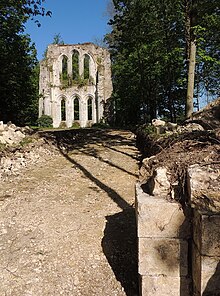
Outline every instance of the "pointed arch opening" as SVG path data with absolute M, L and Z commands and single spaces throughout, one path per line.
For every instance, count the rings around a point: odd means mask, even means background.
M 64 55 L 62 58 L 62 79 L 64 80 L 68 78 L 68 60 L 67 56 Z
M 61 99 L 61 121 L 66 121 L 66 100 L 63 96 Z
M 79 76 L 79 52 L 76 50 L 74 50 L 72 54 L 72 78 L 73 80 L 77 80 Z
M 74 99 L 73 103 L 74 109 L 74 121 L 76 121 L 80 120 L 80 115 L 79 102 L 79 98 L 76 96 Z
M 89 79 L 90 77 L 90 56 L 87 54 L 85 54 L 84 57 L 84 79 Z
M 87 113 L 88 119 L 90 122 L 93 118 L 93 98 L 91 97 L 89 97 L 87 101 Z

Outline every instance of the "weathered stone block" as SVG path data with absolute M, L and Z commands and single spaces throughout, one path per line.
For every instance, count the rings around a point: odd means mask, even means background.
M 201 255 L 216 257 L 220 257 L 220 215 L 213 215 L 205 214 L 195 210 L 194 212 L 193 227 L 193 237 L 194 241 L 198 248 Z
M 139 274 L 144 275 L 165 275 L 174 277 L 185 276 L 188 274 L 188 245 L 187 241 L 176 239 L 157 239 L 143 238 L 139 238 Z
M 192 270 L 193 280 L 194 292 L 198 291 L 196 295 L 206 295 L 202 293 L 205 291 L 218 291 L 219 293 L 219 294 L 206 294 L 209 295 L 220 295 L 220 263 L 220 258 L 216 257 L 202 256 L 199 251 L 196 245 L 194 244 L 193 243 L 192 254 Z
M 203 211 L 207 211 L 214 213 L 220 213 L 220 168 L 214 168 L 211 166 L 201 166 L 197 164 L 188 167 L 188 189 L 191 194 L 190 198 L 192 206 Z
M 176 202 L 171 202 L 165 199 L 156 196 L 152 196 L 144 192 L 139 183 L 136 186 L 136 211 L 138 226 L 138 237 L 164 237 L 173 238 L 177 237 L 182 238 L 186 238 L 190 236 L 190 226 L 189 219 L 185 217 L 183 210 L 180 205 Z
M 189 287 L 189 281 L 187 278 L 183 277 L 172 277 L 166 276 L 160 275 L 162 276 L 142 276 L 141 279 L 141 296 L 190 296 Z
M 192 251 L 192 271 L 193 279 L 192 277 L 193 283 L 193 289 L 196 293 L 194 294 L 198 295 L 196 294 L 200 295 L 201 287 L 201 257 L 196 245 L 193 242 Z
M 202 242 L 201 238 L 202 224 L 202 217 L 200 213 L 196 210 L 194 208 L 193 215 L 193 240 L 198 249 L 201 250 L 201 240 Z

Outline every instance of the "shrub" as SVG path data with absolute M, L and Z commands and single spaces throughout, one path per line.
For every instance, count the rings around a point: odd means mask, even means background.
M 80 124 L 77 122 L 73 122 L 72 127 L 74 129 L 79 129 L 80 128 Z
M 39 127 L 52 127 L 53 121 L 51 117 L 47 115 L 42 115 L 39 119 L 38 117 L 37 124 Z
M 101 122 L 99 123 L 94 123 L 92 126 L 92 128 L 95 128 L 106 129 L 110 128 L 110 125 L 107 123 Z

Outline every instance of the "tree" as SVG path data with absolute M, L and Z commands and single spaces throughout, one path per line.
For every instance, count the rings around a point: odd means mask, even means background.
M 187 51 L 187 57 L 189 62 L 188 71 L 187 99 L 186 102 L 186 117 L 188 118 L 192 117 L 193 109 L 193 101 L 195 89 L 194 82 L 196 78 L 197 88 L 197 94 L 201 93 L 200 88 L 213 93 L 219 94 L 220 61 L 219 63 L 220 53 L 219 49 L 220 45 L 219 41 L 220 15 L 220 4 L 218 0 L 209 1 L 193 0 L 185 0 L 186 14 L 186 29 Z
M 63 45 L 64 43 L 63 38 L 62 38 L 60 33 L 56 34 L 55 33 L 54 38 L 52 44 L 58 44 Z
M 114 17 L 110 22 L 113 29 L 111 33 L 106 36 L 112 53 L 113 71 L 114 97 L 116 101 L 116 113 L 121 121 L 125 124 L 150 121 L 158 115 L 163 116 L 167 116 L 174 120 L 181 113 L 183 100 L 183 94 L 185 90 L 182 86 L 183 84 L 183 78 L 181 73 L 184 57 L 184 43 L 180 36 L 184 28 L 182 20 L 184 16 L 181 10 L 180 1 L 169 1 L 137 0 L 135 1 L 114 1 L 116 13 Z
M 63 38 L 62 38 L 60 33 L 58 33 L 54 35 L 52 43 L 53 44 L 65 45 L 64 44 Z M 46 48 L 42 56 L 44 58 L 42 59 L 46 59 L 47 58 L 47 54 L 48 48 Z
M 0 59 L 0 78 L 1 82 L 0 87 L 0 119 L 6 122 L 8 121 L 12 121 L 17 124 L 23 125 L 30 122 L 31 118 L 36 114 L 36 108 L 31 108 L 31 106 L 35 106 L 37 89 L 37 83 L 38 79 L 36 75 L 36 67 L 37 63 L 35 46 L 32 44 L 29 36 L 24 34 L 25 22 L 30 18 L 34 18 L 38 15 L 49 15 L 41 5 L 41 1 L 37 0 L 29 1 L 24 0 L 20 1 L 14 0 L 2 0 L 0 6 L 0 50 L 1 54 Z M 34 19 L 38 26 L 39 24 L 38 20 Z
M 193 109 L 194 87 L 195 76 L 196 54 L 196 41 L 195 30 L 197 23 L 197 16 L 198 12 L 197 10 L 196 1 L 194 0 L 186 0 L 186 5 L 185 3 L 186 9 L 186 48 L 188 63 L 188 81 L 187 86 L 186 107 L 185 111 L 186 113 L 186 118 L 191 118 L 193 113 Z
M 196 77 L 196 81 L 199 94 L 200 92 L 204 97 L 204 93 L 208 95 L 212 98 L 216 97 L 220 95 L 219 81 L 220 77 L 220 39 L 219 35 L 220 21 L 220 5 L 219 0 L 207 1 L 208 0 L 200 1 L 202 0 L 197 0 L 198 19 L 197 24 L 195 30 L 197 45 L 197 58 Z
M 202 87 L 208 87 L 217 93 L 219 89 L 218 82 L 220 77 L 219 56 L 219 5 L 219 0 L 213 0 L 214 4 L 208 1 L 194 0 L 155 0 L 137 0 L 130 1 L 113 0 L 115 13 L 109 23 L 112 27 L 111 33 L 107 34 L 106 39 L 112 54 L 112 63 L 114 91 L 113 95 L 116 111 L 116 120 L 125 124 L 149 121 L 159 115 L 173 121 L 183 118 L 185 108 L 189 117 L 193 110 L 194 77 L 195 73 L 194 68 L 196 64 L 196 82 L 200 96 Z M 187 80 L 189 84 L 187 95 Z M 188 97 L 188 104 L 185 103 Z

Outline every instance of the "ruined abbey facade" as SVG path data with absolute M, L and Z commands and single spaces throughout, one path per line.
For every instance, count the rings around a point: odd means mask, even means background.
M 40 81 L 39 118 L 43 115 L 48 115 L 52 117 L 53 121 L 53 127 L 57 128 L 63 125 L 67 127 L 72 127 L 74 123 L 84 127 L 90 126 L 94 123 L 98 123 L 103 119 L 104 107 L 106 102 L 110 97 L 112 92 L 111 69 L 110 55 L 107 49 L 95 45 L 91 43 L 83 43 L 85 44 L 67 45 L 63 45 L 53 44 L 48 46 L 46 57 L 40 64 Z

